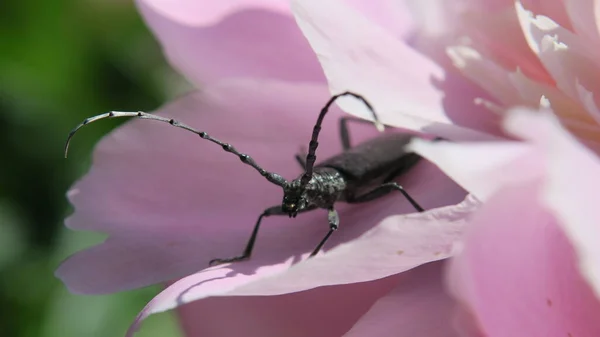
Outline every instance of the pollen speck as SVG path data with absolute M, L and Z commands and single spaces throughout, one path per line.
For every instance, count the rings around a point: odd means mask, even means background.
M 546 302 L 549 308 L 550 307 L 554 304 L 553 303 L 552 300 L 549 298 L 548 299 L 547 297 Z
M 442 254 L 443 253 L 438 251 L 434 253 L 434 256 L 438 256 Z
M 404 254 L 404 251 L 403 250 L 399 250 L 395 253 L 398 255 L 400 255 Z

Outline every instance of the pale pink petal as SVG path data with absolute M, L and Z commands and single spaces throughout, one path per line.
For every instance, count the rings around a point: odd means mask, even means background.
M 566 30 L 546 16 L 537 16 L 529 10 L 524 7 L 521 1 L 515 1 L 514 5 L 519 23 L 521 26 L 523 34 L 531 50 L 537 55 L 542 51 L 541 41 L 544 36 L 559 34 L 569 36 L 570 40 L 574 38 L 574 35 Z
M 329 82 L 331 92 L 336 93 L 348 90 L 354 91 L 368 98 L 374 105 L 383 123 L 419 131 L 425 131 L 449 138 L 480 138 L 495 129 L 485 125 L 473 110 L 486 110 L 475 105 L 469 90 L 463 90 L 458 98 L 465 98 L 462 104 L 456 104 L 456 97 L 451 101 L 444 100 L 445 90 L 459 90 L 451 78 L 446 79 L 444 71 L 436 64 L 381 27 L 372 23 L 358 12 L 338 1 L 301 0 L 292 2 L 292 8 L 298 23 L 317 55 Z M 368 111 L 354 100 L 341 100 L 339 104 L 346 112 L 365 118 L 370 118 Z M 480 119 L 473 120 L 473 116 Z
M 141 229 L 134 233 L 114 235 L 101 244 L 77 253 L 65 260 L 55 272 L 56 276 L 61 279 L 72 293 L 85 294 L 101 294 L 137 288 L 170 280 L 205 267 L 203 249 L 197 249 L 203 244 L 201 236 L 197 238 L 190 235 L 189 231 L 181 233 L 170 233 L 166 230 L 156 233 L 148 233 Z M 169 226 L 168 221 L 164 226 Z
M 555 96 L 564 97 L 565 95 L 553 86 L 544 83 L 540 83 L 531 79 L 525 75 L 518 69 L 518 70 L 508 75 L 508 79 L 513 87 L 517 89 L 522 101 L 521 105 L 537 107 L 541 106 L 541 101 L 548 100 L 551 106 L 554 108 L 554 104 L 549 96 L 553 97 Z
M 467 6 L 462 2 L 457 1 L 450 3 L 444 0 L 404 0 L 402 2 L 410 12 L 411 17 L 413 17 L 414 23 L 418 28 L 418 34 L 427 37 L 435 38 L 442 37 L 455 29 L 460 16 Z
M 562 336 L 570 332 L 574 335 L 597 335 L 600 327 L 593 318 L 599 314 L 600 304 L 593 294 L 598 288 L 598 267 L 600 263 L 600 253 L 597 247 L 597 239 L 600 235 L 593 195 L 599 186 L 593 179 L 600 171 L 597 157 L 574 141 L 572 137 L 560 130 L 558 122 L 545 114 L 515 110 L 507 121 L 507 129 L 517 136 L 530 140 L 530 145 L 517 146 L 509 144 L 495 144 L 496 148 L 483 144 L 462 145 L 458 144 L 439 144 L 434 148 L 422 147 L 430 157 L 434 157 L 449 174 L 455 175 L 461 165 L 476 167 L 457 176 L 464 181 L 480 183 L 476 187 L 483 186 L 484 196 L 493 213 L 474 221 L 473 228 L 485 227 L 487 239 L 483 237 L 467 238 L 465 256 L 457 262 L 458 291 L 471 307 L 469 311 L 478 316 L 480 325 L 491 335 L 526 336 L 538 335 L 549 336 Z M 510 189 L 510 194 L 499 201 L 494 196 L 501 188 Z M 522 298 L 531 299 L 533 295 L 543 298 L 530 306 Z M 507 274 L 503 268 L 513 267 L 509 260 L 514 260 L 514 270 L 503 279 L 500 275 Z M 504 298 L 514 299 L 520 303 L 497 304 Z M 525 295 L 515 292 L 517 288 L 534 290 Z M 557 214 L 560 223 L 547 211 L 540 208 L 547 205 L 552 213 Z M 519 286 L 507 281 L 519 277 Z M 542 304 L 555 307 L 563 305 L 552 312 Z M 523 258 L 528 249 L 537 254 Z M 553 321 L 549 327 L 535 323 Z M 591 196 L 578 198 L 587 190 Z M 513 320 L 524 315 L 525 321 Z M 484 147 L 488 147 L 488 156 L 484 155 Z M 537 291 L 541 283 L 544 294 Z M 553 265 L 554 260 L 560 262 L 559 267 Z M 489 261 L 499 261 L 490 267 Z M 517 238 L 522 243 L 515 246 Z M 526 310 L 528 316 L 518 310 Z M 511 178 L 507 181 L 502 174 Z M 485 177 L 490 179 L 486 186 Z M 578 262 L 581 273 L 576 269 Z M 558 277 L 553 274 L 569 276 Z M 507 260 L 498 260 L 504 256 Z
M 474 216 L 464 239 L 464 249 L 453 261 L 450 276 L 451 286 L 454 292 L 477 318 L 480 326 L 490 336 L 528 337 L 533 336 L 557 337 L 574 336 L 600 336 L 600 302 L 578 271 L 572 247 L 554 218 L 538 201 L 542 191 L 539 180 L 517 186 L 508 187 L 490 198 L 478 213 Z
M 597 224 L 593 197 L 573 197 L 588 191 L 593 196 L 599 187 L 593 179 L 600 173 L 600 166 L 594 153 L 586 149 L 560 128 L 558 122 L 547 113 L 536 113 L 518 109 L 511 113 L 507 121 L 507 130 L 519 137 L 531 140 L 530 144 L 509 143 L 469 144 L 430 143 L 416 141 L 410 146 L 417 152 L 435 163 L 466 189 L 484 201 L 505 186 L 514 186 L 538 179 L 543 179 L 548 190 L 544 193 L 550 207 L 559 217 L 566 233 L 572 241 L 580 260 L 582 273 L 594 289 L 600 288 L 600 252 L 597 245 L 597 239 L 600 235 L 600 228 Z M 580 178 L 578 185 L 575 179 Z
M 461 17 L 460 26 L 461 24 L 460 36 L 467 36 L 472 41 L 469 45 L 479 51 L 492 61 L 502 66 L 508 71 L 514 71 L 518 69 L 534 80 L 544 83 L 553 84 L 553 80 L 529 46 L 525 38 L 514 6 L 510 6 L 496 11 L 485 10 L 475 11 L 471 8 Z
M 550 114 L 538 115 L 522 113 L 515 113 L 506 121 L 507 129 L 519 136 L 532 141 L 543 149 L 547 176 L 544 187 L 544 201 L 559 220 L 560 224 L 577 252 L 580 270 L 589 283 L 595 290 L 600 299 L 600 247 L 598 243 L 600 236 L 600 215 L 595 197 L 600 189 L 600 162 L 595 154 L 581 145 L 570 135 L 559 127 L 558 122 Z
M 468 46 L 475 49 L 492 62 L 497 63 L 508 71 L 519 69 L 533 79 L 546 83 L 552 83 L 552 79 L 545 70 L 537 57 L 530 49 L 523 35 L 514 7 L 513 1 L 507 0 L 494 1 L 466 0 L 447 1 L 443 0 L 409 0 L 419 27 L 418 33 L 421 39 L 425 37 L 425 41 L 418 40 L 417 44 L 420 50 L 436 49 L 436 44 L 441 44 L 446 47 L 456 45 Z M 437 57 L 436 61 L 446 67 L 450 66 L 445 59 Z
M 463 2 L 465 7 L 479 10 L 483 10 L 491 12 L 498 11 L 506 8 L 512 5 L 514 1 L 512 0 L 463 0 L 460 2 Z M 445 0 L 440 0 L 443 1 Z
M 469 308 L 463 305 L 459 305 L 455 310 L 454 325 L 456 330 L 461 337 L 489 337 L 483 330 L 476 316 L 471 312 Z
M 572 23 L 575 33 L 587 39 L 595 45 L 592 49 L 597 50 L 600 46 L 600 35 L 597 29 L 596 20 L 594 13 L 594 6 L 595 0 L 565 0 L 564 5 Z
M 254 1 L 250 0 L 219 1 L 172 0 L 137 0 L 140 11 L 160 42 L 170 63 L 192 82 L 199 87 L 220 77 L 246 76 L 251 77 L 269 77 L 295 81 L 323 81 L 324 77 L 313 52 L 295 23 L 286 1 L 271 0 Z
M 449 57 L 453 60 L 454 66 L 458 68 L 462 73 L 472 81 L 482 87 L 504 106 L 512 106 L 521 104 L 522 100 L 520 93 L 510 81 L 510 75 L 509 71 L 490 59 L 483 56 L 476 50 L 467 46 L 454 46 L 447 49 Z
M 528 8 L 538 15 L 546 16 L 550 18 L 564 28 L 571 29 L 572 25 L 571 21 L 565 7 L 565 0 L 555 0 L 551 1 L 543 0 L 520 0 L 526 8 Z
M 579 99 L 572 99 L 559 89 L 555 87 L 533 81 L 519 72 L 510 75 L 510 81 L 516 87 L 528 106 L 532 107 L 536 106 L 534 102 L 548 102 L 547 107 L 542 104 L 537 105 L 543 108 L 551 108 L 555 115 L 559 117 L 564 127 L 575 134 L 589 146 L 599 150 L 600 147 L 600 128 L 596 122 L 600 122 L 600 112 L 596 106 L 593 98 L 593 94 L 577 82 L 576 86 Z M 579 103 L 582 102 L 583 106 Z
M 579 83 L 593 92 L 600 92 L 600 80 L 594 75 L 600 72 L 600 63 L 596 61 L 597 57 L 584 42 L 583 40 L 566 29 L 559 26 L 547 17 L 533 17 L 531 12 L 527 11 L 517 2 L 516 6 L 523 29 L 532 49 L 536 52 L 544 65 L 556 82 L 556 86 L 576 101 L 581 100 L 576 87 Z M 596 97 L 596 104 L 600 102 L 600 98 Z
M 600 19 L 600 1 L 596 0 L 594 0 L 594 10 L 593 12 L 596 24 L 596 28 L 599 34 L 600 34 L 600 23 L 599 25 Z
M 407 37 L 413 32 L 415 23 L 413 18 L 404 1 L 376 0 L 371 0 L 367 1 L 363 0 L 344 0 L 344 2 L 348 4 L 360 12 L 374 23 L 384 28 L 397 37 Z
M 528 77 L 519 70 L 518 70 L 508 75 L 510 83 L 517 89 L 522 101 L 522 105 L 539 108 L 541 100 L 547 100 L 554 111 L 561 114 L 566 118 L 586 118 L 587 114 L 584 113 L 579 116 L 572 116 L 577 114 L 571 110 L 581 111 L 577 103 L 571 99 L 553 85 L 537 82 Z
M 446 0 L 404 0 L 410 9 L 421 32 L 425 33 L 425 35 L 434 37 L 456 32 L 460 25 L 464 23 L 465 18 L 464 14 L 467 12 L 479 12 L 483 16 L 489 17 L 491 14 L 501 12 L 513 5 L 511 0 L 459 0 L 450 2 Z
M 342 336 L 364 314 L 375 301 L 404 279 L 403 274 L 375 281 L 317 288 L 307 291 L 276 296 L 217 296 L 190 303 L 178 308 L 183 328 L 187 336 L 229 337 L 233 336 L 262 337 L 280 336 L 291 337 L 321 337 Z
M 157 13 L 171 20 L 189 25 L 209 25 L 217 23 L 226 17 L 240 11 L 251 9 L 260 9 L 282 14 L 290 14 L 289 6 L 285 1 L 275 0 L 239 0 L 219 1 L 215 2 L 211 1 L 169 0 L 136 0 L 139 5 L 146 6 L 153 9 Z
M 438 262 L 425 265 L 401 274 L 399 284 L 388 294 L 377 301 L 373 306 L 354 326 L 344 337 L 361 337 L 365 336 L 374 337 L 402 336 L 421 337 L 447 337 L 458 336 L 453 327 L 453 316 L 456 303 L 447 294 L 443 285 L 442 271 L 444 263 Z
M 104 293 L 135 288 L 188 275 L 205 268 L 212 258 L 234 256 L 242 251 L 258 215 L 266 208 L 281 203 L 282 190 L 269 183 L 251 168 L 241 163 L 238 158 L 191 133 L 153 121 L 135 120 L 112 133 L 99 144 L 91 170 L 73 189 L 69 195 L 76 211 L 66 222 L 73 229 L 100 231 L 110 234 L 110 239 L 102 245 L 68 259 L 56 272 L 72 291 L 80 293 Z M 173 117 L 231 143 L 254 157 L 257 163 L 291 180 L 303 172 L 292 156 L 309 142 L 310 133 L 320 109 L 329 96 L 324 86 L 304 85 L 275 81 L 236 80 L 205 87 L 204 92 L 187 96 L 161 109 L 159 114 Z M 374 249 L 368 242 L 358 240 L 357 249 L 339 247 L 340 253 L 326 254 L 307 265 L 306 275 L 300 265 L 294 268 L 300 276 L 315 275 L 314 268 L 327 271 L 320 279 L 309 279 L 281 292 L 296 291 L 300 288 L 381 278 L 426 262 L 448 256 L 444 248 L 459 234 L 459 224 L 439 229 L 435 211 L 404 225 L 404 218 L 388 218 L 388 226 L 405 226 L 421 239 L 402 239 L 394 244 L 393 252 L 404 248 L 408 253 L 405 263 L 394 266 L 371 263 L 361 249 Z M 328 230 L 325 210 L 300 214 L 296 219 L 273 217 L 264 220 L 252 260 L 216 272 L 231 271 L 235 276 L 243 269 L 258 279 L 268 273 L 280 272 L 306 257 Z M 340 228 L 325 246 L 326 250 L 359 237 L 388 216 L 415 212 L 409 203 L 399 193 L 362 205 L 339 205 Z M 399 181 L 408 192 L 427 209 L 456 204 L 466 193 L 432 165 L 423 160 Z M 323 124 L 317 162 L 341 150 L 337 127 L 340 111 L 334 108 Z M 378 134 L 375 127 L 351 128 L 353 142 Z M 342 269 L 336 278 L 328 274 L 337 270 L 341 260 L 350 270 Z M 389 235 L 402 229 L 380 229 L 381 236 Z M 430 237 L 426 230 L 441 231 L 438 237 Z M 422 245 L 440 253 L 436 256 L 430 251 L 421 249 Z M 366 273 L 366 265 L 379 272 Z M 410 254 L 416 254 L 423 259 L 418 262 Z M 356 274 L 355 268 L 365 272 Z
M 595 120 L 596 123 L 589 123 L 589 127 L 594 127 L 598 128 L 597 124 L 600 124 L 600 111 L 594 99 L 594 94 L 578 82 L 576 85 L 579 100 L 582 104 L 591 117 Z M 600 134 L 600 132 L 597 133 Z
M 540 154 L 536 152 L 532 146 L 518 142 L 491 142 L 469 143 L 431 142 L 416 140 L 409 145 L 411 149 L 435 164 L 461 186 L 481 200 L 486 200 L 505 185 L 520 184 L 539 176 L 543 167 Z
M 476 200 L 469 198 L 461 204 L 432 210 L 423 214 L 415 214 L 388 217 L 376 226 L 356 239 L 333 248 L 326 253 L 289 268 L 293 262 L 307 255 L 290 256 L 285 262 L 277 264 L 265 260 L 266 255 L 259 254 L 248 262 L 228 265 L 218 268 L 210 268 L 177 281 L 154 298 L 139 315 L 131 329 L 135 330 L 142 320 L 154 313 L 165 311 L 187 303 L 214 296 L 276 295 L 307 290 L 328 285 L 355 283 L 374 280 L 401 273 L 423 264 L 447 258 L 453 254 L 453 245 L 460 237 L 467 218 L 480 205 Z M 376 213 L 359 212 L 358 210 L 350 210 L 347 214 L 359 222 L 366 221 Z M 264 243 L 272 249 L 277 244 L 269 241 Z
M 519 184 L 544 175 L 547 170 L 548 164 L 544 162 L 548 155 L 536 150 L 535 145 L 519 142 L 500 142 L 455 144 L 443 142 L 433 143 L 415 139 L 410 146 L 413 150 L 434 163 L 465 189 L 479 198 L 485 200 L 499 189 L 508 184 Z M 541 132 L 542 126 L 533 121 L 520 126 L 521 133 L 515 135 L 520 138 L 531 139 L 536 132 Z M 527 109 L 515 109 L 510 112 L 514 114 L 527 113 Z M 556 133 L 547 133 L 555 137 Z

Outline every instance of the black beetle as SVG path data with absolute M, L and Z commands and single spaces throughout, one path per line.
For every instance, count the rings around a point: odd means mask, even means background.
M 282 204 L 267 208 L 258 218 L 244 251 L 241 255 L 229 258 L 210 260 L 210 265 L 240 261 L 250 258 L 263 217 L 275 215 L 287 215 L 294 218 L 299 213 L 321 208 L 328 210 L 329 231 L 312 252 L 311 257 L 317 254 L 331 235 L 339 226 L 339 218 L 334 206 L 335 202 L 360 203 L 370 201 L 397 190 L 406 198 L 417 211 L 422 212 L 423 208 L 399 185 L 393 180 L 414 166 L 421 159 L 417 154 L 408 152 L 404 149 L 413 136 L 401 133 L 385 134 L 355 146 L 351 146 L 347 123 L 351 121 L 366 123 L 374 123 L 379 130 L 383 132 L 383 127 L 370 103 L 360 95 L 350 92 L 345 92 L 332 96 L 322 109 L 313 130 L 308 152 L 305 159 L 300 155 L 296 155 L 296 159 L 304 169 L 304 173 L 292 181 L 288 181 L 278 174 L 263 169 L 248 155 L 240 152 L 231 145 L 214 138 L 205 132 L 199 131 L 176 120 L 141 112 L 122 112 L 114 111 L 88 118 L 71 131 L 65 144 L 65 158 L 67 154 L 70 140 L 81 127 L 101 119 L 124 117 L 135 117 L 165 122 L 192 132 L 203 138 L 219 145 L 227 152 L 237 155 L 243 163 L 251 166 L 272 183 L 282 187 L 284 194 Z M 340 131 L 343 148 L 342 152 L 315 165 L 318 140 L 322 122 L 330 107 L 336 99 L 343 96 L 352 96 L 362 101 L 372 113 L 373 122 L 354 117 L 344 117 L 340 119 Z

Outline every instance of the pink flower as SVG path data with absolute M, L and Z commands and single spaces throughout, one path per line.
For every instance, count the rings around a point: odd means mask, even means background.
M 508 119 L 508 135 L 500 124 L 510 107 L 551 108 L 564 126 L 593 150 L 597 136 L 594 56 L 585 46 L 596 44 L 595 18 L 586 1 L 515 3 L 507 1 L 458 1 L 448 8 L 448 2 L 432 0 L 413 2 L 412 13 L 402 6 L 388 7 L 384 1 L 292 1 L 292 12 L 282 1 L 240 0 L 227 2 L 139 0 L 140 10 L 161 42 L 171 63 L 202 90 L 183 97 L 156 112 L 181 120 L 233 145 L 253 156 L 259 164 L 290 179 L 302 173 L 292 157 L 307 141 L 318 111 L 331 93 L 352 89 L 372 101 L 384 123 L 455 140 L 480 140 L 516 137 L 525 141 L 469 144 L 413 144 L 415 150 L 438 165 L 470 193 L 486 203 L 475 215 L 463 239 L 463 228 L 480 203 L 430 163 L 424 161 L 399 181 L 429 212 L 415 214 L 399 194 L 357 207 L 339 206 L 341 227 L 317 258 L 305 260 L 327 229 L 323 212 L 304 213 L 295 219 L 270 218 L 264 222 L 251 261 L 205 269 L 209 259 L 239 254 L 260 211 L 281 202 L 281 191 L 218 147 L 183 131 L 144 121 L 132 121 L 105 138 L 96 149 L 92 170 L 68 193 L 76 211 L 66 222 L 71 228 L 107 232 L 107 242 L 71 256 L 56 273 L 76 293 L 108 293 L 164 282 L 174 282 L 144 308 L 129 333 L 148 315 L 181 306 L 182 323 L 188 336 L 363 336 L 387 336 L 402 333 L 413 336 L 457 336 L 459 331 L 469 335 L 527 336 L 554 333 L 589 335 L 597 328 L 585 314 L 598 312 L 593 291 L 598 289 L 598 251 L 591 242 L 597 231 L 592 210 L 566 182 L 575 170 L 561 168 L 560 157 L 593 174 L 597 158 L 547 119 L 518 114 Z M 460 304 L 458 320 L 453 320 L 457 303 L 444 292 L 441 260 L 456 254 L 459 240 L 464 248 L 451 265 L 452 290 Z M 317 157 L 324 158 L 340 150 L 333 122 L 325 122 Z M 540 228 L 554 231 L 538 245 L 516 242 L 512 253 L 510 236 L 523 227 L 533 236 Z M 537 322 L 511 320 L 510 311 L 521 296 L 530 295 L 523 310 L 543 318 Z M 364 107 L 349 99 L 338 103 L 344 111 L 368 119 Z M 557 279 L 540 295 L 531 289 L 549 275 Z M 518 222 L 499 223 L 507 211 L 522 214 Z M 359 127 L 351 136 L 358 141 L 376 134 Z M 543 325 L 547 309 L 561 320 L 555 326 Z M 546 248 L 556 244 L 563 259 L 548 259 Z M 525 8 L 549 15 L 557 21 L 532 17 Z M 507 238 L 506 245 L 489 252 L 496 237 Z M 542 260 L 552 273 L 528 267 Z M 507 287 L 517 276 L 523 276 L 522 286 Z M 575 317 L 564 310 L 578 305 Z M 552 196 L 556 200 L 550 206 L 542 196 Z M 559 278 L 566 269 L 573 278 Z M 494 291 L 503 285 L 503 297 Z M 560 145 L 558 154 L 548 150 Z M 568 199 L 563 208 L 558 198 Z
M 410 39 L 419 51 L 409 46 L 394 32 L 374 24 L 355 10 L 336 1 L 324 2 L 309 0 L 293 2 L 296 17 L 322 64 L 332 92 L 345 88 L 359 92 L 370 98 L 391 124 L 411 129 L 430 132 L 453 139 L 463 139 L 477 131 L 480 140 L 481 132 L 501 135 L 500 124 L 501 116 L 506 109 L 514 106 L 551 107 L 563 124 L 589 146 L 598 147 L 599 95 L 591 94 L 600 91 L 597 50 L 600 40 L 592 1 L 517 1 L 507 0 L 487 1 L 465 0 L 451 2 L 440 0 L 416 1 L 411 2 L 417 21 Z M 352 103 L 341 103 L 342 109 L 354 115 L 368 116 L 364 108 Z M 472 91 L 473 83 L 486 93 Z M 467 134 L 456 126 L 468 128 L 472 131 Z

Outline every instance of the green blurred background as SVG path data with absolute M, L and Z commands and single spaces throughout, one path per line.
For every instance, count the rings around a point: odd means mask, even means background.
M 107 296 L 79 296 L 70 294 L 53 275 L 54 270 L 65 257 L 78 250 L 104 240 L 101 234 L 70 231 L 63 227 L 63 219 L 73 211 L 64 196 L 69 186 L 89 168 L 91 150 L 100 137 L 116 126 L 120 121 L 99 123 L 79 136 L 72 146 L 69 159 L 65 160 L 62 153 L 65 139 L 70 129 L 86 117 L 111 110 L 152 110 L 186 89 L 185 82 L 168 67 L 155 40 L 142 21 L 131 1 L 117 0 L 26 0 L 16 1 L 0 0 L 0 206 L 0 337 L 53 337 L 122 336 L 138 312 L 159 289 L 155 287 Z M 171 312 L 149 318 L 138 335 L 142 337 L 160 337 L 180 336 L 175 316 Z

